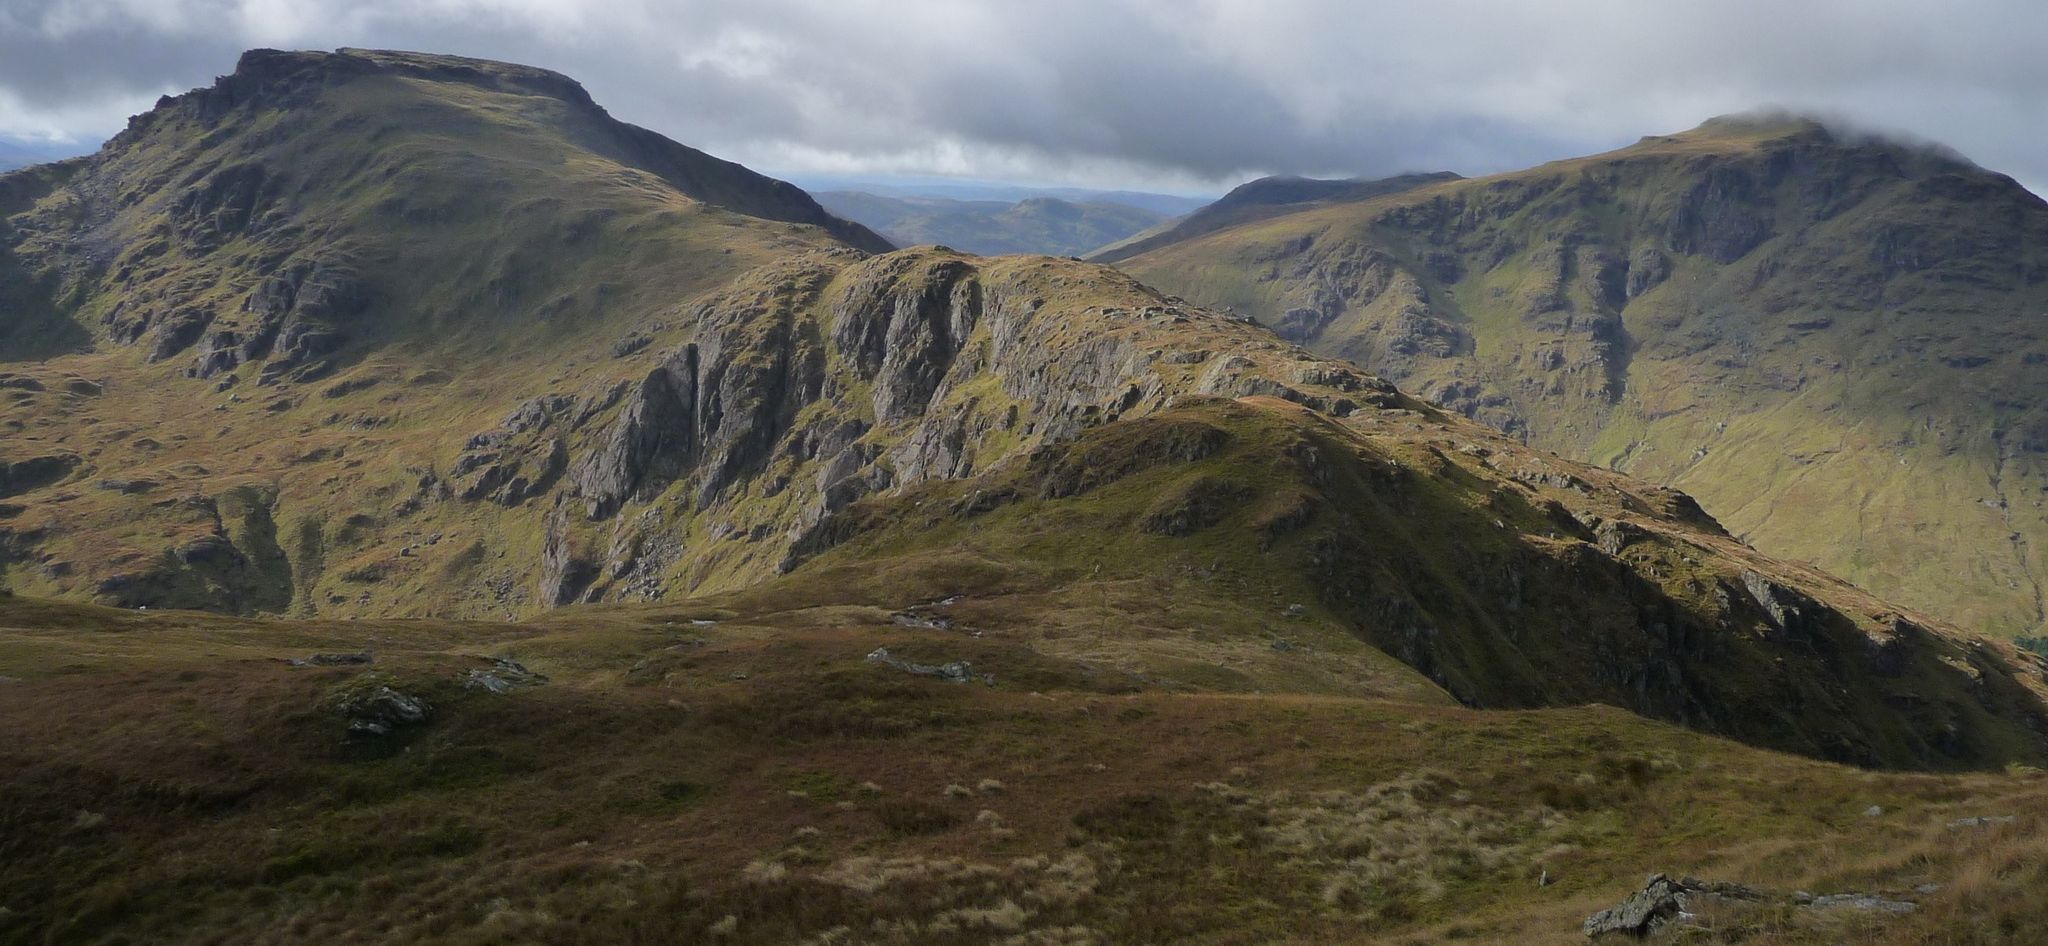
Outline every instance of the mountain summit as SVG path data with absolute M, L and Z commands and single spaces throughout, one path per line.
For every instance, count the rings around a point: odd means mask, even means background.
M 1119 264 L 1141 278 L 1204 303 L 1235 307 L 1318 352 L 1352 361 L 1432 400 L 1545 448 L 1685 488 L 1734 531 L 1770 552 L 1816 563 L 1873 589 L 1971 626 L 2007 635 L 2040 633 L 2048 536 L 2048 342 L 2039 317 L 2048 305 L 2048 205 L 2013 181 L 1936 147 L 1901 142 L 1793 115 L 1728 116 L 1613 152 L 1470 181 L 1443 182 L 1369 200 L 1309 208 L 1151 248 Z

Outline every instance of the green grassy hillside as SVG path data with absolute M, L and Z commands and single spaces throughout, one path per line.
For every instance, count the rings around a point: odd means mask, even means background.
M 832 569 L 926 553 L 1038 576 L 1042 582 L 1125 585 L 1127 594 L 1175 603 L 1228 599 L 1240 608 L 1213 607 L 1219 618 L 1190 628 L 1200 647 L 1168 675 L 1326 693 L 1329 682 L 1273 681 L 1264 644 L 1283 654 L 1350 654 L 1360 641 L 1396 658 L 1465 705 L 1501 708 L 1602 702 L 1773 747 L 1876 766 L 1939 766 L 2039 759 L 2044 659 L 2009 646 L 1954 638 L 1833 579 L 1761 555 L 1728 537 L 1681 494 L 1643 488 L 1610 473 L 1542 458 L 1454 419 L 1372 410 L 1337 419 L 1283 400 L 1188 399 L 1158 414 L 1114 422 L 972 479 L 939 481 L 863 500 L 830 517 L 797 552 L 808 565 L 789 576 L 837 586 Z M 1083 626 L 1062 635 L 1047 630 L 1041 648 L 1105 662 L 1147 654 L 1152 636 Z M 1251 654 L 1228 640 L 1241 606 L 1266 617 L 1251 628 Z
M 2048 399 L 2040 318 L 2048 300 L 2048 206 L 2012 181 L 1935 150 L 1850 135 L 1797 119 L 1728 119 L 1603 155 L 1482 179 L 1438 184 L 1384 198 L 1322 206 L 1163 246 L 1120 263 L 1139 278 L 1196 301 L 1244 311 L 1321 354 L 1349 359 L 1423 396 L 1547 448 L 1688 490 L 1733 531 L 1768 552 L 1817 564 L 1881 594 L 1985 631 L 2010 636 L 2040 632 L 2048 523 Z

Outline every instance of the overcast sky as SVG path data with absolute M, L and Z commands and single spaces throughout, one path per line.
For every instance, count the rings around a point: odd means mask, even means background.
M 543 65 L 576 76 L 614 115 L 778 175 L 955 175 L 994 180 L 1198 192 L 1263 173 L 1370 175 L 1439 168 L 1479 174 L 1619 146 L 1643 134 L 1679 131 L 1713 115 L 1768 106 L 1818 111 L 1949 143 L 1973 159 L 2048 193 L 2048 3 L 2041 0 L 1414 0 L 601 0 L 0 0 L 0 138 L 97 142 L 162 94 L 209 83 L 244 47 L 327 48 L 350 45 L 443 51 Z

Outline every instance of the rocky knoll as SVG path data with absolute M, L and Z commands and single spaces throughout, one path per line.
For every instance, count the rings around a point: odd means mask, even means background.
M 1347 367 L 1308 356 L 1258 329 L 1178 304 L 1097 266 L 1046 259 L 978 260 L 935 248 L 857 260 L 839 253 L 803 258 L 759 272 L 694 307 L 682 323 L 693 340 L 658 355 L 647 374 L 584 398 L 544 397 L 580 436 L 548 526 L 541 596 L 552 603 L 655 595 L 688 586 L 674 578 L 678 568 L 758 576 L 786 567 L 783 557 L 827 515 L 863 496 L 907 484 L 965 477 L 1101 423 L 1156 411 L 1181 394 L 1273 395 L 1341 415 L 1404 403 L 1391 386 Z M 482 442 L 495 442 L 527 425 L 516 416 Z M 524 464 L 560 448 L 535 442 Z

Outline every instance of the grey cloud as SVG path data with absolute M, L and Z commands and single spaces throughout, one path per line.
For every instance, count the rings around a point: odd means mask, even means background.
M 1643 134 L 1680 130 L 1712 115 L 1768 105 L 1818 111 L 1939 141 L 2037 186 L 2048 183 L 2048 155 L 2039 133 L 2048 118 L 2048 59 L 2033 48 L 2048 31 L 2048 7 L 2031 0 L 1961 0 L 1941 5 L 1895 0 L 1739 0 L 1646 4 L 1630 0 L 1440 0 L 1430 4 L 1341 0 L 983 0 L 302 0 L 0 0 L 0 137 L 60 131 L 90 139 L 115 131 L 118 113 L 162 92 L 206 83 L 247 46 L 425 48 L 532 63 L 573 74 L 618 115 L 705 149 L 773 171 L 948 173 L 1115 186 L 1214 187 L 1257 173 L 1374 174 L 1446 168 L 1477 174 L 1624 144 Z

